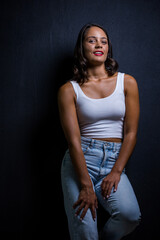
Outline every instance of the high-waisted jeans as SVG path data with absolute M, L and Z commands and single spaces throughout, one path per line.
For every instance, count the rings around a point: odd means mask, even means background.
M 102 229 L 100 236 L 98 236 L 97 223 L 97 217 L 95 222 L 93 219 L 89 208 L 83 220 L 81 221 L 79 216 L 75 216 L 75 211 L 72 206 L 78 199 L 80 191 L 80 185 L 75 171 L 70 158 L 69 150 L 67 150 L 63 159 L 61 170 L 62 188 L 63 189 L 64 201 L 65 210 L 67 215 L 69 228 L 70 236 L 72 240 L 96 240 L 100 239 L 113 240 L 120 240 L 124 236 L 128 234 L 133 231 L 140 221 L 141 216 L 139 206 L 135 194 L 131 185 L 125 173 L 125 170 L 122 172 L 119 184 L 116 192 L 112 191 L 108 199 L 104 199 L 101 193 L 101 184 L 103 180 L 111 171 L 118 157 L 119 153 L 122 143 L 109 142 L 81 137 L 81 144 L 82 148 L 85 158 L 88 171 L 93 184 L 93 187 L 99 202 L 103 207 L 110 215 L 109 219 Z

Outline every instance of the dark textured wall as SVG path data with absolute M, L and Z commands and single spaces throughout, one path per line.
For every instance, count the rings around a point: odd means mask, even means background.
M 160 33 L 159 29 L 160 21 L 160 2 L 156 0 L 111 1 L 105 0 L 100 1 L 82 0 L 77 1 L 71 0 L 29 0 L 16 1 L 1 1 L 0 6 L 0 68 L 0 131 L 1 135 L 0 180 L 0 235 L 1 239 L 38 239 L 42 236 L 46 239 L 63 239 L 68 240 L 68 234 L 66 217 L 64 211 L 60 180 L 60 167 L 63 155 L 67 146 L 59 122 L 56 97 L 58 87 L 72 76 L 71 68 L 73 51 L 79 30 L 86 22 L 93 22 L 103 25 L 108 31 L 113 47 L 114 58 L 119 62 L 119 71 L 127 73 L 135 77 L 139 85 L 141 112 L 137 145 L 128 165 L 128 174 L 136 193 L 142 212 L 142 222 L 140 227 L 126 239 L 134 240 L 144 239 L 149 236 L 153 236 L 158 228 L 159 206 L 159 174 L 160 164 L 159 157 L 160 149 L 159 145 L 160 131 L 159 125 L 160 119 L 160 110 L 159 106 L 160 100 L 160 67 L 159 63 L 160 49 Z M 100 215 L 102 222 L 104 216 Z

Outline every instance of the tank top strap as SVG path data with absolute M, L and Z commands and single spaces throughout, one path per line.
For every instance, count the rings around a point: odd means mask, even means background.
M 118 80 L 117 78 L 118 84 L 118 91 L 120 91 L 124 93 L 124 73 L 118 72 Z
M 71 79 L 70 83 L 72 84 L 74 91 L 76 95 L 77 100 L 78 99 L 79 93 L 79 87 L 78 89 L 79 86 L 77 82 L 76 81 L 72 81 Z

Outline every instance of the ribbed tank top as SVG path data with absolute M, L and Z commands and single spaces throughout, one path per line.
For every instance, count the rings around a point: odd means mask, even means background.
M 76 81 L 70 81 L 72 85 L 76 95 L 76 106 L 77 114 L 81 135 L 82 136 L 89 138 L 123 138 L 123 126 L 125 114 L 125 106 L 124 83 L 124 73 L 118 72 L 116 86 L 112 94 L 107 97 L 96 99 L 88 97 L 83 91 L 79 85 Z

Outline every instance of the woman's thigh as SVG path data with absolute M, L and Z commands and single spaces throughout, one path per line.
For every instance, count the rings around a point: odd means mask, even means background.
M 72 165 L 70 157 L 69 152 L 66 152 L 65 156 L 62 163 L 61 173 L 62 189 L 63 189 L 64 203 L 66 213 L 68 220 L 69 230 L 71 238 L 72 239 L 91 239 L 96 240 L 98 239 L 97 226 L 97 221 L 93 221 L 93 220 L 90 209 L 89 208 L 82 222 L 80 219 L 80 216 L 75 216 L 75 209 L 73 209 L 73 205 L 78 199 L 80 191 L 80 187 L 76 173 L 75 173 L 73 165 Z
M 101 184 L 103 180 L 103 178 L 97 183 L 95 187 L 95 191 L 99 201 L 104 208 L 105 210 L 109 212 L 111 216 L 116 216 L 122 219 L 125 219 L 129 221 L 138 221 L 140 217 L 140 211 L 138 203 L 134 192 L 130 182 L 126 174 L 123 172 L 121 175 L 120 182 L 119 182 L 117 191 L 115 193 L 112 188 L 112 191 L 110 196 L 108 199 L 104 199 L 101 193 Z

